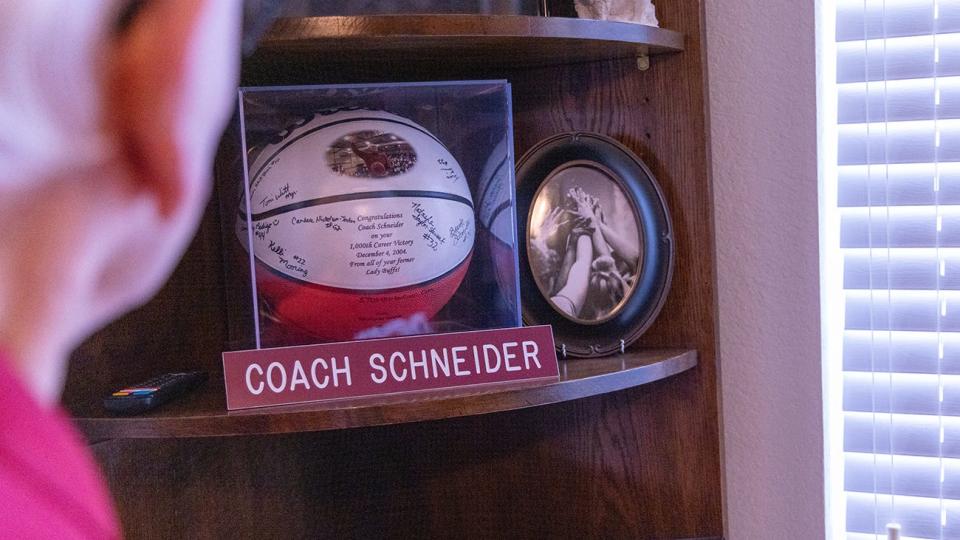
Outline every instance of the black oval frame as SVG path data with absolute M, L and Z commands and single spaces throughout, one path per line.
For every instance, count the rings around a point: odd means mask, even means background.
M 591 357 L 613 354 L 637 340 L 651 325 L 663 306 L 671 284 L 674 261 L 673 236 L 669 211 L 661 190 L 649 168 L 634 153 L 614 139 L 597 133 L 571 132 L 553 136 L 538 143 L 523 155 L 517 165 L 517 202 L 522 315 L 527 325 L 550 324 L 553 328 L 557 349 L 570 356 Z M 536 194 L 552 172 L 572 161 L 594 162 L 614 173 L 612 178 L 629 198 L 636 211 L 642 239 L 642 265 L 639 277 L 630 294 L 615 316 L 599 324 L 584 324 L 575 322 L 558 312 L 542 294 L 531 271 L 527 251 L 529 213 Z

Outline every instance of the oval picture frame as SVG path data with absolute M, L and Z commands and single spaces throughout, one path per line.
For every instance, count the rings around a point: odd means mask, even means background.
M 639 157 L 615 139 L 595 133 L 569 132 L 544 139 L 524 154 L 517 164 L 517 203 L 522 315 L 526 325 L 552 325 L 558 351 L 568 356 L 593 357 L 619 353 L 646 332 L 661 310 L 670 287 L 674 263 L 673 235 L 669 210 L 655 177 Z

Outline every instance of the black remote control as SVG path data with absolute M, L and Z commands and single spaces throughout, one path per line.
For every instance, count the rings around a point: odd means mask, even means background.
M 104 407 L 109 411 L 120 414 L 137 414 L 157 407 L 197 387 L 207 379 L 207 372 L 185 372 L 164 374 L 132 386 L 123 388 L 114 392 L 108 397 L 104 398 Z

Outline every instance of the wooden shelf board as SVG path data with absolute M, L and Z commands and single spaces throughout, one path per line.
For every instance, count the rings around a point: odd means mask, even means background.
M 397 63 L 443 65 L 470 65 L 488 67 L 523 67 L 595 61 L 683 51 L 684 35 L 678 32 L 634 23 L 580 19 L 524 16 L 450 15 L 382 15 L 377 16 L 311 17 L 279 20 L 262 39 L 256 52 L 246 63 L 248 68 L 261 68 L 277 63 L 351 67 L 358 64 L 391 65 Z
M 222 374 L 214 374 L 203 388 L 154 412 L 132 417 L 111 416 L 93 399 L 85 409 L 76 411 L 74 421 L 91 441 L 119 438 L 169 438 L 275 434 L 320 431 L 434 420 L 506 411 L 559 403 L 631 388 L 666 378 L 694 367 L 697 363 L 697 352 L 692 350 L 643 350 L 605 358 L 568 360 L 560 362 L 561 380 L 556 383 L 423 393 L 338 402 L 317 403 L 227 412 Z

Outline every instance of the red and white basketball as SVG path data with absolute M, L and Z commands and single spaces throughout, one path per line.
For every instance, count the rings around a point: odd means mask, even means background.
M 264 148 L 250 165 L 249 209 L 258 293 L 275 317 L 317 337 L 330 340 L 351 339 L 362 331 L 417 314 L 433 317 L 454 295 L 466 272 L 475 242 L 474 206 L 462 168 L 442 143 L 426 129 L 408 119 L 382 111 L 350 110 L 315 116 L 287 131 L 282 138 Z M 242 225 L 242 241 L 249 236 Z

